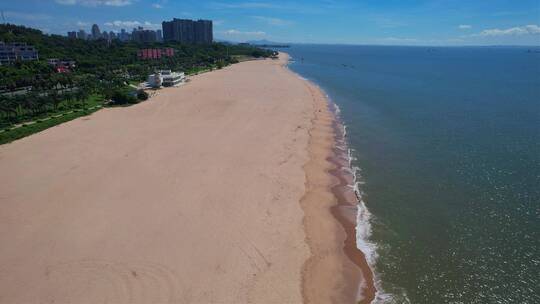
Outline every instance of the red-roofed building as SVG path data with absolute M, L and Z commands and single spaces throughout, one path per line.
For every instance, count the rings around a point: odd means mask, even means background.
M 62 60 L 55 58 L 51 58 L 53 59 L 48 59 L 48 61 L 49 65 L 53 66 L 55 69 L 57 73 L 68 73 L 76 66 L 75 61 L 71 60 Z
M 166 48 L 162 50 L 165 52 L 165 56 L 172 57 L 174 56 L 175 52 L 173 48 Z
M 159 59 L 162 57 L 173 57 L 175 53 L 174 49 L 172 48 L 165 48 L 161 49 L 142 49 L 138 51 L 138 58 L 143 60 L 152 59 Z
M 56 72 L 59 73 L 68 73 L 70 72 L 69 68 L 67 68 L 63 66 L 59 66 L 57 67 L 56 68 Z

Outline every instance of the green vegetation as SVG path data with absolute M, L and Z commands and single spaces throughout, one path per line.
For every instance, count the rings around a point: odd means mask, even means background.
M 103 96 L 96 94 L 92 94 L 84 100 L 75 101 L 70 99 L 62 100 L 55 109 L 49 105 L 49 109 L 37 111 L 26 107 L 16 107 L 16 111 L 20 114 L 11 116 L 7 115 L 5 111 L 0 111 L 3 114 L 0 117 L 0 144 L 7 143 L 43 130 L 53 126 L 73 119 L 79 117 L 87 115 L 100 109 L 103 104 Z M 46 101 L 51 100 L 42 96 L 41 100 Z M 19 100 L 27 100 L 20 96 Z M 39 105 L 39 102 L 34 102 L 35 105 Z M 10 99 L 0 99 L 5 101 Z M 0 103 L 0 108 L 4 105 Z
M 119 88 L 115 89 L 112 93 L 111 100 L 114 105 L 121 105 L 134 104 L 138 102 L 137 93 L 132 89 L 128 87 L 129 88 Z
M 273 52 L 250 46 L 216 43 L 209 45 L 185 45 L 173 42 L 167 43 L 138 44 L 134 42 L 107 41 L 103 40 L 87 41 L 55 35 L 46 35 L 38 30 L 4 23 L 0 28 L 0 40 L 6 43 L 23 42 L 34 46 L 39 52 L 39 61 L 16 62 L 12 65 L 0 65 L 0 130 L 10 130 L 0 133 L 0 144 L 41 130 L 56 124 L 85 114 L 88 108 L 98 105 L 125 105 L 148 99 L 147 93 L 138 92 L 129 86 L 145 80 L 148 75 L 159 69 L 170 69 L 176 71 L 185 71 L 187 75 L 218 68 L 238 62 L 237 58 L 271 57 Z M 175 49 L 175 55 L 171 57 L 163 57 L 157 60 L 138 60 L 137 51 L 143 48 L 162 48 L 170 47 Z M 75 61 L 76 65 L 69 73 L 58 73 L 46 61 L 53 58 Z M 64 117 L 51 119 L 14 129 L 13 127 L 24 122 L 34 121 L 72 111 L 76 111 Z
M 94 94 L 87 96 L 77 96 L 76 92 L 72 94 L 68 93 L 61 95 L 44 95 L 40 96 L 30 92 L 25 95 L 19 94 L 12 97 L 5 96 L 0 98 L 0 129 L 5 129 L 24 122 L 36 120 L 76 110 L 83 110 L 103 104 L 103 96 L 98 94 Z M 66 99 L 60 100 L 60 96 Z
M 254 59 L 254 57 L 246 55 L 235 55 L 231 57 L 237 62 L 242 62 L 252 60 Z
M 143 101 L 147 100 L 149 96 L 148 93 L 147 93 L 143 90 L 138 90 L 137 93 L 137 99 L 141 101 Z
M 41 131 L 62 123 L 72 120 L 79 117 L 87 115 L 99 110 L 99 108 L 92 108 L 92 109 L 68 113 L 61 114 L 57 117 L 54 116 L 50 118 L 36 120 L 34 123 L 23 124 L 23 126 L 17 128 L 11 129 L 4 129 L 4 131 L 0 133 L 0 144 L 5 144 Z

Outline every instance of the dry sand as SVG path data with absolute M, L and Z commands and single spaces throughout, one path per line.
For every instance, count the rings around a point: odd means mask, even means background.
M 342 249 L 346 233 L 329 209 L 336 201 L 328 187 L 333 182 L 326 158 L 332 147 L 327 129 L 317 129 L 316 113 L 326 113 L 326 101 L 319 90 L 282 67 L 286 59 L 285 55 L 278 61 L 271 60 L 247 62 L 197 76 L 183 87 L 164 89 L 149 101 L 132 107 L 107 109 L 0 147 L 0 303 L 337 303 L 354 302 L 360 277 L 358 267 L 348 259 Z

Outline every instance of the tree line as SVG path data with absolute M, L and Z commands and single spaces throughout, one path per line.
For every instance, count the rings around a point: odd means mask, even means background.
M 36 29 L 4 23 L 0 28 L 0 40 L 6 43 L 21 42 L 34 46 L 38 50 L 40 59 L 36 61 L 20 61 L 10 65 L 0 65 L 0 121 L 2 125 L 13 123 L 46 113 L 58 111 L 61 107 L 68 108 L 85 107 L 85 102 L 91 94 L 97 94 L 106 99 L 118 96 L 120 91 L 125 93 L 128 83 L 144 81 L 148 75 L 159 69 L 168 69 L 188 72 L 215 67 L 220 67 L 236 62 L 234 56 L 268 57 L 272 55 L 271 51 L 250 46 L 215 43 L 208 45 L 189 45 L 172 42 L 143 44 L 131 42 L 71 39 L 58 35 L 47 35 Z M 140 60 L 137 56 L 137 50 L 145 48 L 163 48 L 170 47 L 175 49 L 175 56 L 153 60 Z M 47 59 L 74 60 L 77 66 L 68 73 L 59 73 L 47 63 Z

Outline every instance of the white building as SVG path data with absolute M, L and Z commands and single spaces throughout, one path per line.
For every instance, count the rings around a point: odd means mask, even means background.
M 148 84 L 149 87 L 156 88 L 160 88 L 162 84 L 162 79 L 160 74 L 156 73 L 157 74 L 152 74 L 148 76 L 147 80 Z
M 162 70 L 160 72 L 162 79 L 162 85 L 167 87 L 170 86 L 176 86 L 180 84 L 185 80 L 185 76 L 184 72 L 173 72 L 170 70 Z
M 162 86 L 166 87 L 175 86 L 179 85 L 185 81 L 185 72 L 173 72 L 170 70 L 162 70 L 158 71 L 154 74 L 149 75 L 147 80 L 148 86 L 154 88 L 158 88 Z

